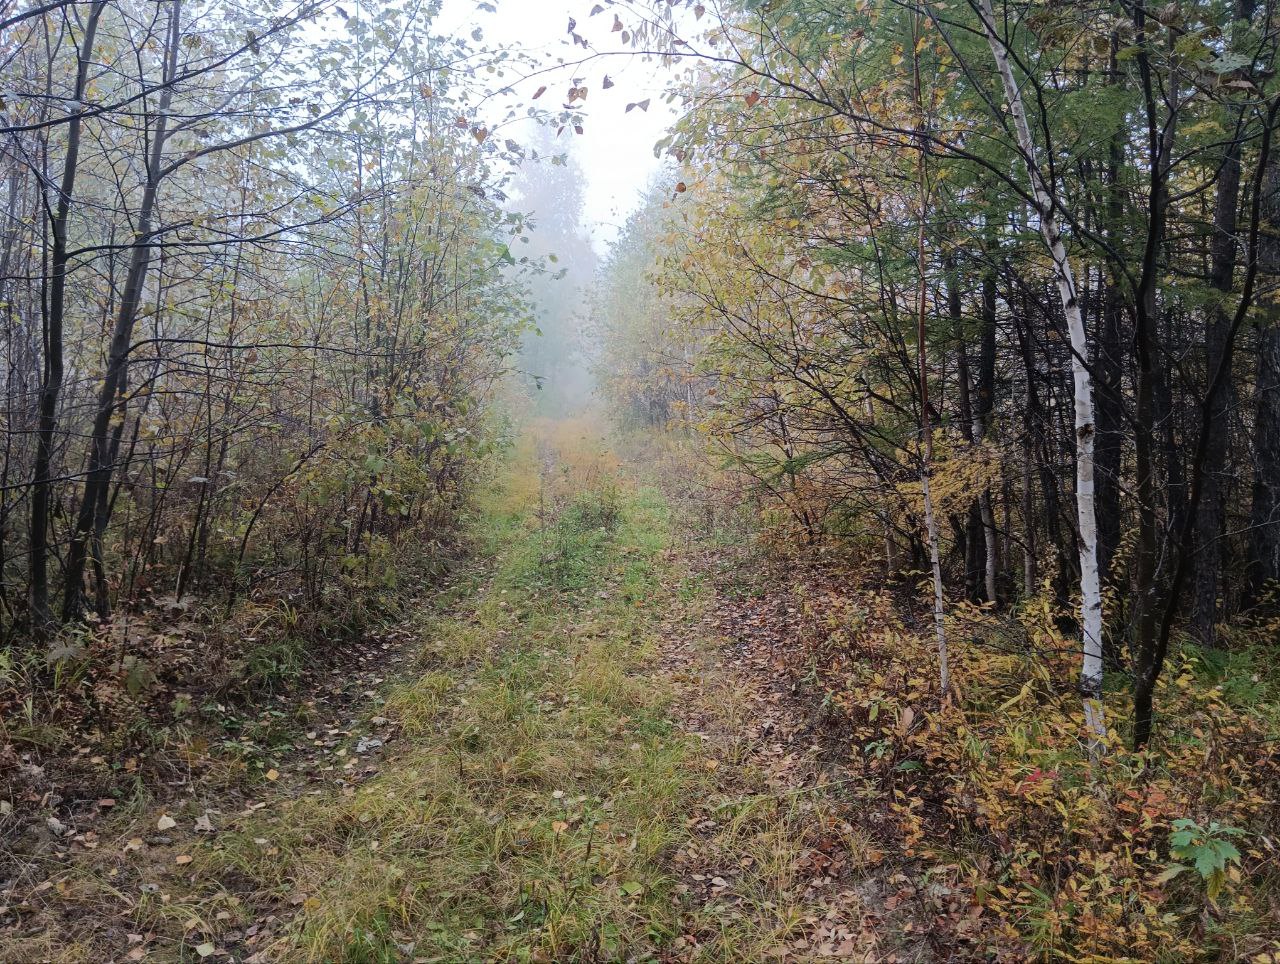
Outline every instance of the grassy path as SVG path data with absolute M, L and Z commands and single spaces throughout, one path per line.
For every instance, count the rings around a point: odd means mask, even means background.
M 663 946 L 679 938 L 679 913 L 667 859 L 679 841 L 689 800 L 705 794 L 708 775 L 697 742 L 676 732 L 668 712 L 672 691 L 644 670 L 655 658 L 655 616 L 689 604 L 687 589 L 663 560 L 668 524 L 664 504 L 654 493 L 623 490 L 595 464 L 571 466 L 547 452 L 543 471 L 558 475 L 561 485 L 535 485 L 531 453 L 526 451 L 506 489 L 487 507 L 484 541 L 492 565 L 420 617 L 424 640 L 417 677 L 393 689 L 382 712 L 401 725 L 403 750 L 353 796 L 304 800 L 265 827 L 248 826 L 211 856 L 209 873 L 247 875 L 263 888 L 302 893 L 302 910 L 278 953 L 318 960 L 614 959 L 628 950 Z
M 860 893 L 848 882 L 865 847 L 821 792 L 796 713 L 766 685 L 767 671 L 709 638 L 714 595 L 676 541 L 671 507 L 661 493 L 635 484 L 582 425 L 555 423 L 526 439 L 479 513 L 477 561 L 401 629 L 417 639 L 381 702 L 371 701 L 365 717 L 382 733 L 395 733 L 364 781 L 264 786 L 261 802 L 218 822 L 217 833 L 146 841 L 150 864 L 130 874 L 148 881 L 117 923 L 99 921 L 86 959 L 169 960 L 409 962 L 807 959 L 866 951 Z M 104 880 L 104 862 L 91 875 Z
M 416 677 L 393 689 L 382 712 L 402 726 L 402 748 L 373 779 L 348 796 L 306 799 L 261 826 L 247 826 L 209 855 L 206 873 L 249 878 L 257 889 L 290 896 L 301 910 L 263 958 L 364 961 L 752 959 L 795 956 L 824 925 L 823 894 L 808 887 L 806 858 L 829 861 L 840 826 L 807 795 L 778 791 L 778 767 L 755 768 L 746 736 L 755 731 L 743 716 L 763 699 L 714 658 L 697 636 L 710 595 L 671 546 L 671 511 L 659 493 L 622 482 L 611 459 L 574 426 L 560 425 L 520 453 L 505 484 L 485 507 L 484 552 L 490 563 L 420 617 L 423 645 Z

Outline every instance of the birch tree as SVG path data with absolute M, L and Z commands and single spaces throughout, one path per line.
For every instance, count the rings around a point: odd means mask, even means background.
M 995 16 L 990 0 L 977 0 L 977 9 L 997 68 L 1006 104 L 1012 119 L 1017 146 L 1031 183 L 1033 202 L 1041 233 L 1052 261 L 1055 279 L 1070 338 L 1076 442 L 1076 504 L 1079 535 L 1080 588 L 1083 656 L 1080 674 L 1080 689 L 1083 699 L 1086 725 L 1095 746 L 1107 737 L 1102 702 L 1103 662 L 1103 607 L 1098 567 L 1094 469 L 1095 426 L 1092 377 L 1089 367 L 1089 348 L 1074 274 L 1057 214 L 1062 202 L 1041 168 L 1036 143 L 1030 129 L 1021 90 L 1013 73 L 1008 45 L 996 28 Z

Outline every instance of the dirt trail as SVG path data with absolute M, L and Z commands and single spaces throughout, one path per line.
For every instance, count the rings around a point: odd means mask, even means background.
M 693 632 L 674 626 L 665 631 L 659 672 L 671 680 L 679 695 L 673 710 L 684 730 L 709 745 L 718 762 L 714 794 L 688 821 L 692 839 L 676 857 L 687 897 L 711 920 L 740 917 L 744 932 L 756 932 L 760 956 L 788 960 L 911 960 L 924 954 L 910 935 L 911 922 L 885 909 L 885 900 L 905 879 L 894 873 L 876 843 L 875 811 L 861 807 L 851 791 L 858 778 L 848 769 L 848 748 L 815 693 L 806 693 L 783 657 L 784 633 L 794 614 L 780 598 L 711 594 Z M 706 567 L 705 555 L 686 552 L 681 564 Z

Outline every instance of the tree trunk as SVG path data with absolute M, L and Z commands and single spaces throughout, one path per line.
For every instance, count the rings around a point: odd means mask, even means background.
M 138 215 L 135 240 L 109 347 L 106 373 L 99 391 L 91 435 L 87 475 L 67 557 L 63 618 L 69 621 L 82 616 L 84 600 L 84 571 L 89 543 L 94 532 L 106 530 L 104 491 L 109 489 L 114 470 L 111 424 L 123 404 L 122 394 L 134 325 L 139 309 L 151 253 L 153 216 L 161 177 L 173 83 L 176 78 L 180 31 L 181 0 L 174 0 L 166 39 L 164 79 L 146 170 L 146 180 Z
M 1249 598 L 1252 603 L 1268 602 L 1273 610 L 1280 601 L 1280 511 L 1280 312 L 1273 312 L 1269 324 L 1259 335 L 1254 454 L 1255 462 L 1253 479 L 1248 560 L 1248 582 Z
M 1212 433 L 1205 450 L 1200 507 L 1194 534 L 1195 576 L 1192 598 L 1191 630 L 1201 644 L 1214 645 L 1218 610 L 1226 518 L 1225 495 L 1230 412 L 1235 408 L 1236 398 L 1229 367 L 1222 373 L 1227 382 L 1213 403 L 1210 418 L 1219 429 Z M 1242 128 L 1243 116 L 1235 111 L 1236 134 L 1228 147 L 1218 178 L 1210 246 L 1211 260 L 1209 280 L 1211 286 L 1223 299 L 1212 306 L 1204 337 L 1206 379 L 1222 363 L 1232 322 L 1225 301 L 1233 286 L 1237 256 L 1237 220 L 1241 178 Z M 1252 20 L 1253 0 L 1239 0 L 1236 12 L 1237 20 Z
M 1254 458 L 1248 549 L 1247 598 L 1250 605 L 1266 603 L 1274 610 L 1280 602 L 1280 446 L 1280 298 L 1273 290 L 1264 303 L 1265 322 L 1259 333 L 1253 446 Z M 1258 258 L 1259 270 L 1266 273 L 1273 285 L 1280 280 L 1280 164 L 1270 163 L 1265 172 L 1261 203 L 1264 229 L 1260 234 Z
M 1086 725 L 1095 747 L 1107 735 L 1101 700 L 1102 686 L 1102 632 L 1103 612 L 1097 561 L 1097 538 L 1093 454 L 1095 430 L 1087 338 L 1073 271 L 1057 220 L 1057 200 L 1041 172 L 1036 149 L 1022 102 L 1021 91 L 1013 75 L 1007 49 L 996 32 L 991 0 L 979 0 L 979 10 L 1012 118 L 1020 151 L 1029 175 L 1042 235 L 1050 255 L 1071 342 L 1076 436 L 1076 489 L 1081 579 L 1081 616 L 1083 647 L 1080 682 Z
M 49 604 L 48 565 L 48 536 L 52 491 L 51 467 L 57 426 L 57 413 L 64 375 L 65 287 L 69 268 L 67 232 L 79 163 L 83 121 L 82 112 L 78 109 L 68 124 L 66 153 L 56 207 L 50 226 L 53 238 L 49 292 L 44 327 L 44 370 L 38 405 L 37 444 L 34 465 L 29 545 L 32 618 L 42 632 L 53 622 Z M 72 103 L 83 106 L 98 23 L 105 6 L 105 0 L 92 4 L 86 19 L 84 34 L 77 55 L 78 62 Z

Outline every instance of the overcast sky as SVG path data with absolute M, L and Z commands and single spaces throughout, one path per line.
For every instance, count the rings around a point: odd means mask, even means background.
M 576 155 L 587 176 L 586 211 L 596 248 L 601 251 L 634 207 L 660 162 L 653 155 L 653 144 L 663 136 L 675 113 L 662 101 L 670 75 L 663 67 L 635 56 L 599 58 L 577 68 L 568 68 L 521 82 L 515 90 L 526 100 L 544 83 L 550 87 L 543 102 L 554 108 L 553 96 L 562 96 L 573 76 L 582 77 L 590 92 L 583 109 L 587 119 L 582 136 L 566 131 L 561 138 Z M 479 11 L 477 0 L 445 0 L 438 26 L 440 32 L 468 36 L 479 26 L 486 46 L 520 47 L 549 67 L 561 61 L 578 61 L 593 51 L 623 50 L 608 11 L 589 18 L 592 0 L 489 0 L 498 13 Z M 577 32 L 591 44 L 590 52 L 571 45 L 567 29 L 570 16 L 578 21 Z M 650 110 L 625 112 L 626 104 L 651 98 Z M 606 72 L 616 85 L 605 91 L 600 83 Z M 522 139 L 519 129 L 505 129 L 502 135 Z M 495 84 L 507 84 L 511 74 Z

